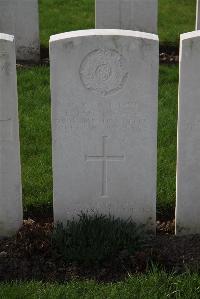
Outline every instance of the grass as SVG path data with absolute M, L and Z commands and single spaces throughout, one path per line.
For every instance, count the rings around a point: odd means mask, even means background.
M 185 299 L 189 298 L 192 299 L 198 299 L 200 296 L 200 276 L 197 274 L 189 274 L 189 273 L 181 275 L 166 274 L 165 272 L 156 270 L 146 275 L 140 275 L 131 277 L 124 282 L 104 284 L 99 284 L 91 281 L 79 282 L 74 281 L 63 285 L 55 284 L 43 284 L 39 282 L 3 284 L 0 284 L 0 299 L 17 299 L 21 298 L 26 299 L 75 299 L 79 298 L 88 299 L 134 299 L 164 299 L 168 298 Z
M 78 30 L 83 29 L 94 28 L 95 18 L 94 14 L 95 10 L 95 0 L 39 0 L 40 22 L 40 31 L 41 45 L 48 48 L 48 44 L 50 35 L 73 30 Z
M 22 164 L 23 196 L 25 210 L 30 214 L 36 209 L 38 211 L 44 211 L 52 207 L 52 173 L 51 150 L 51 135 L 50 112 L 49 67 L 34 67 L 32 68 L 18 70 L 18 82 L 19 100 L 20 122 L 21 148 Z M 159 97 L 159 120 L 158 143 L 158 213 L 160 217 L 174 216 L 171 212 L 174 208 L 175 204 L 176 147 L 176 133 L 178 81 L 178 66 L 160 66 Z
M 158 181 L 157 196 L 157 214 L 162 217 L 168 218 L 171 214 L 172 217 L 175 205 L 176 189 L 176 161 L 177 127 L 177 120 L 178 98 L 178 77 L 179 75 L 178 66 L 160 66 L 159 93 L 159 103 L 158 136 L 158 172 L 157 177 Z
M 49 68 L 45 67 L 35 67 L 27 69 L 22 69 L 18 71 L 18 82 L 19 104 L 20 126 L 22 168 L 23 194 L 25 210 L 28 206 L 32 211 L 37 208 L 41 209 L 42 205 L 46 209 L 52 205 L 52 170 L 51 147 L 51 135 L 50 112 L 50 100 L 49 77 Z
M 181 33 L 189 32 L 195 30 L 196 12 L 196 0 L 158 0 L 159 6 L 159 16 L 158 20 L 159 36 L 161 44 L 169 44 L 173 46 L 179 46 L 179 37 Z
M 111 217 L 108 217 L 100 215 L 95 215 L 89 216 L 84 214 L 80 215 L 78 220 L 68 221 L 67 222 L 64 228 L 62 224 L 58 224 L 54 232 L 52 240 L 54 246 L 57 250 L 64 258 L 67 263 L 71 262 L 82 265 L 87 266 L 101 265 L 103 262 L 108 261 L 118 255 L 122 250 L 126 250 L 131 256 L 144 245 L 144 241 L 146 237 L 143 226 L 139 226 L 129 220 L 125 221 Z
M 40 33 L 41 45 L 44 47 L 48 47 L 48 43 L 50 35 L 73 30 L 86 29 L 95 27 L 95 0 L 39 0 L 40 22 Z M 174 46 L 178 46 L 180 33 L 191 31 L 193 31 L 195 27 L 195 20 L 196 0 L 158 0 L 159 6 L 159 12 L 158 25 L 161 44 L 169 44 Z

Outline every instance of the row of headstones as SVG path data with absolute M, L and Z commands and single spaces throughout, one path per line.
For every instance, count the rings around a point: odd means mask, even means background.
M 22 61 L 29 61 L 38 62 L 40 58 L 39 23 L 38 8 L 38 0 L 0 0 L 0 32 L 13 35 L 15 36 L 16 44 L 16 52 L 17 60 Z M 127 29 L 144 32 L 157 33 L 157 0 L 96 0 L 96 28 L 100 28 L 104 29 L 108 28 L 123 29 Z
M 16 50 L 17 60 L 38 62 L 40 59 L 39 25 L 38 8 L 38 0 L 0 0 L 0 32 L 13 35 L 15 36 L 16 44 Z M 157 33 L 157 0 L 96 0 L 96 28 L 108 29 L 106 28 L 124 29 L 152 33 Z M 197 0 L 197 28 L 200 28 L 200 15 L 199 11 L 200 5 L 198 5 L 199 0 Z
M 91 213 L 110 214 L 123 219 L 131 218 L 137 223 L 146 224 L 148 229 L 155 231 L 156 220 L 157 117 L 158 87 L 159 50 L 158 36 L 152 34 L 121 30 L 105 30 L 101 29 L 72 32 L 52 36 L 50 40 L 52 115 L 54 215 L 55 222 L 64 222 L 82 213 Z M 200 31 L 181 35 L 179 103 L 178 141 L 177 192 L 176 221 L 176 234 L 200 233 L 200 126 Z M 0 236 L 6 236 L 16 231 L 22 223 L 22 209 L 17 96 L 15 49 L 13 36 L 0 34 L 0 199 L 1 203 L 0 214 Z
M 38 0 L 0 0 L 0 32 L 10 34 L 15 36 L 16 44 L 16 50 L 17 60 L 38 62 L 40 58 L 39 23 L 38 8 Z M 131 30 L 151 33 L 157 33 L 157 20 L 158 0 L 96 0 L 96 28 L 106 29 L 110 28 Z M 197 8 L 196 29 L 200 29 L 200 0 L 197 0 Z

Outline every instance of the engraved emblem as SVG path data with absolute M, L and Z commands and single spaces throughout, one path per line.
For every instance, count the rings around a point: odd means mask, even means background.
M 105 96 L 112 94 L 123 88 L 128 76 L 128 73 L 125 58 L 115 50 L 105 49 L 99 49 L 93 51 L 86 56 L 81 64 L 80 69 L 80 77 L 83 84 L 87 89 L 100 95 Z

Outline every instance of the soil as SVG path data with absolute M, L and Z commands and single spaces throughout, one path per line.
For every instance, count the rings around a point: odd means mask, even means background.
M 160 64 L 165 64 L 169 65 L 174 64 L 178 64 L 179 62 L 179 55 L 174 52 L 170 53 L 162 52 L 160 54 Z
M 53 229 L 53 224 L 52 219 L 48 219 L 44 222 L 29 219 L 25 220 L 22 228 L 14 238 L 5 239 L 0 241 L 0 281 L 5 281 L 20 280 L 24 281 L 33 280 L 38 280 L 46 282 L 65 282 L 74 279 L 92 279 L 105 282 L 116 281 L 122 280 L 131 274 L 138 273 L 145 273 L 148 269 L 152 262 L 167 271 L 174 271 L 178 273 L 184 272 L 188 268 L 195 271 L 199 270 L 200 260 L 200 236 L 197 235 L 185 237 L 174 237 L 174 221 L 162 222 L 157 222 L 157 236 L 151 236 L 149 240 L 145 243 L 142 249 L 131 256 L 126 250 L 119 252 L 118 256 L 113 257 L 107 262 L 98 267 L 94 267 L 88 268 L 79 266 L 76 264 L 66 264 L 63 259 L 52 246 L 51 241 L 51 236 Z
M 160 45 L 160 64 L 169 64 L 167 65 L 174 64 L 178 64 L 179 62 L 179 48 L 175 46 L 165 45 Z

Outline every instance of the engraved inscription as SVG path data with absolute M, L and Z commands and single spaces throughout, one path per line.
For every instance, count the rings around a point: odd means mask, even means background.
M 87 89 L 93 92 L 102 96 L 106 96 L 114 93 L 123 88 L 124 85 L 128 77 L 128 73 L 126 61 L 124 57 L 115 50 L 107 49 L 99 49 L 93 51 L 86 56 L 81 64 L 80 69 L 80 77 L 83 84 Z
M 93 129 L 97 128 L 108 129 L 132 129 L 139 130 L 144 127 L 148 126 L 145 115 L 141 115 L 141 113 L 138 113 L 138 105 L 133 101 L 127 101 L 123 103 L 118 103 L 113 100 L 113 103 L 107 102 L 93 103 L 93 106 L 87 103 L 82 102 L 81 104 L 77 105 L 74 103 L 69 103 L 68 109 L 65 113 L 65 118 L 63 121 L 65 124 L 66 130 L 71 129 Z
M 90 161 L 97 162 L 99 161 L 102 162 L 102 182 L 101 197 L 107 197 L 108 189 L 108 173 L 107 166 L 108 162 L 122 161 L 125 158 L 124 155 L 110 155 L 106 153 L 106 143 L 108 136 L 103 136 L 102 139 L 102 155 L 87 156 L 85 157 L 86 161 Z

